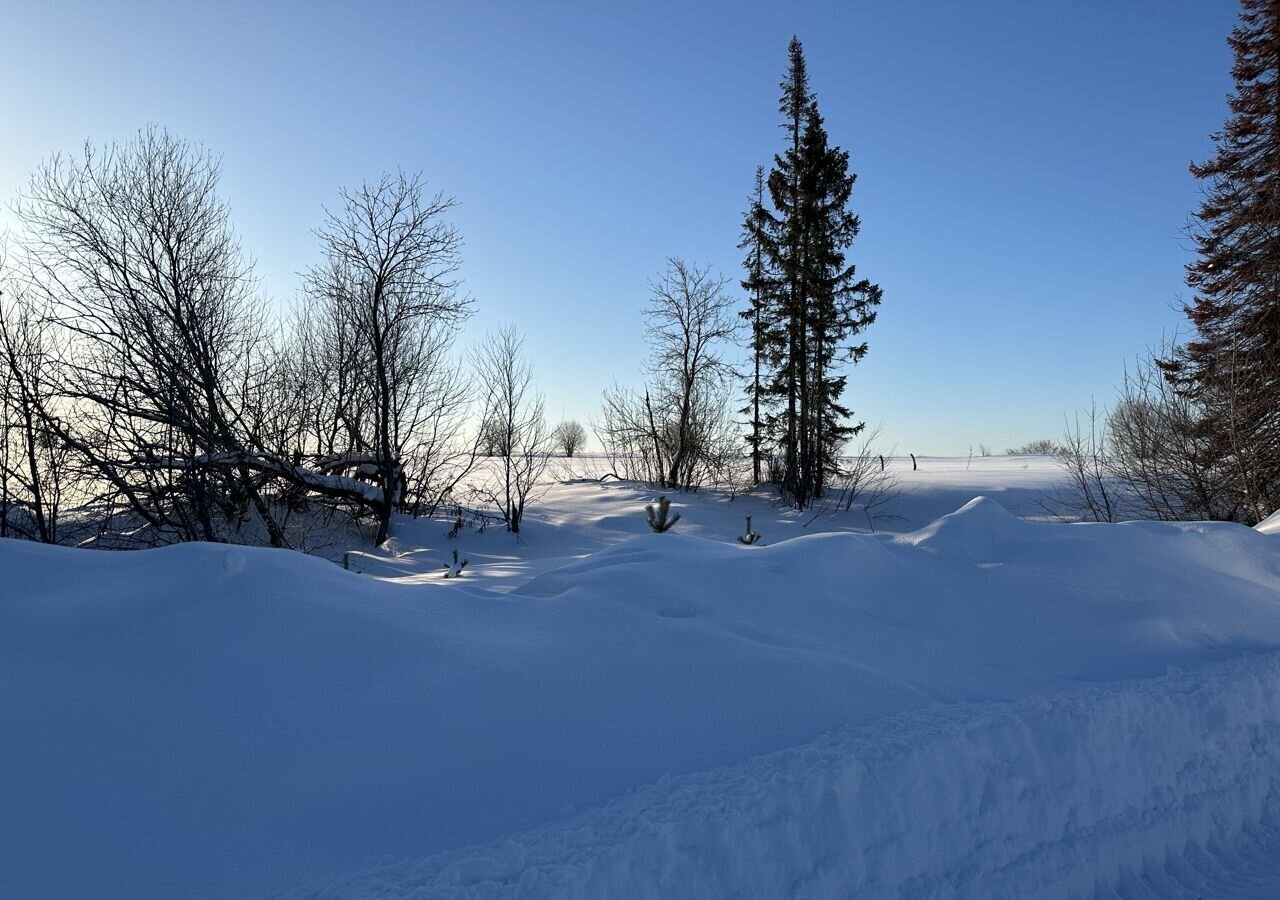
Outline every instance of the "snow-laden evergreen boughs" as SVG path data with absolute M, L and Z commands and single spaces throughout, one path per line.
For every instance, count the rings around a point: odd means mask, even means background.
M 755 367 L 748 388 L 753 428 L 749 440 L 755 460 L 763 442 L 781 457 L 780 487 L 786 502 L 802 510 L 821 497 L 839 470 L 839 455 L 844 444 L 863 429 L 863 423 L 850 423 L 852 412 L 842 404 L 846 380 L 842 365 L 857 363 L 868 351 L 857 335 L 874 322 L 881 299 L 881 287 L 857 275 L 847 256 L 861 225 L 848 206 L 856 176 L 849 171 L 849 153 L 830 143 L 808 76 L 801 43 L 793 37 L 779 105 L 787 142 L 765 181 L 769 204 L 758 187 L 744 223 L 747 277 L 742 283 L 751 298 L 752 348 Z
M 669 530 L 680 520 L 681 516 L 677 511 L 673 516 L 670 512 L 670 500 L 665 496 L 661 496 L 656 505 L 650 503 L 645 506 L 645 510 L 648 524 L 651 530 L 656 533 L 664 533 Z
M 1240 21 L 1227 40 L 1234 54 L 1234 90 L 1228 101 L 1230 113 L 1221 130 L 1213 135 L 1215 154 L 1204 163 L 1191 165 L 1191 174 L 1202 182 L 1204 198 L 1190 229 L 1198 258 L 1187 267 L 1187 285 L 1195 294 L 1184 310 L 1196 334 L 1164 357 L 1159 364 L 1194 412 L 1195 461 L 1228 476 L 1210 503 L 1195 504 L 1217 518 L 1223 506 L 1229 507 L 1227 517 L 1255 525 L 1280 504 L 1280 251 L 1280 71 L 1280 3 L 1275 0 L 1242 0 Z
M 443 566 L 446 570 L 444 578 L 452 578 L 459 577 L 467 565 L 469 560 L 465 559 L 459 560 L 459 554 L 457 549 L 452 550 L 452 563 L 447 563 Z

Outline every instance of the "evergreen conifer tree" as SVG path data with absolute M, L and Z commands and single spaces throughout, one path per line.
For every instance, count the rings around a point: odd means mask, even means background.
M 882 295 L 879 287 L 864 279 L 858 280 L 846 254 L 858 232 L 859 220 L 847 209 L 855 177 L 848 172 L 848 153 L 830 144 L 809 80 L 801 43 L 793 37 L 779 105 L 787 141 L 766 181 L 771 208 L 756 202 L 747 217 L 745 246 L 761 254 L 756 266 L 749 252 L 747 288 L 763 308 L 754 337 L 765 350 L 757 357 L 767 361 L 772 371 L 754 395 L 766 400 L 771 410 L 762 420 L 782 455 L 781 491 L 790 503 L 802 509 L 821 496 L 827 481 L 837 471 L 840 448 L 863 426 L 849 424 L 850 411 L 841 404 L 847 377 L 838 370 L 841 363 L 855 363 L 866 354 L 866 343 L 851 343 L 873 320 Z
M 1187 284 L 1196 294 L 1184 310 L 1195 330 L 1195 337 L 1180 347 L 1172 359 L 1161 361 L 1166 374 L 1181 391 L 1195 400 L 1202 415 L 1198 428 L 1206 455 L 1215 467 L 1237 473 L 1233 481 L 1242 518 L 1256 521 L 1280 506 L 1280 0 L 1243 0 L 1240 21 L 1227 41 L 1234 52 L 1234 91 L 1229 100 L 1230 115 L 1222 131 L 1213 136 L 1217 152 L 1207 163 L 1191 165 L 1191 173 L 1206 186 L 1205 198 L 1195 217 L 1193 232 L 1198 257 L 1187 269 Z
M 772 283 L 765 270 L 765 256 L 761 241 L 760 219 L 764 206 L 764 166 L 757 166 L 753 191 L 744 223 L 743 238 L 738 247 L 747 251 L 743 264 L 747 274 L 741 283 L 749 298 L 749 307 L 740 314 L 750 325 L 751 333 L 752 373 L 747 389 L 748 404 L 740 411 L 749 416 L 750 432 L 747 438 L 752 464 L 753 484 L 762 482 L 762 464 L 766 435 L 766 426 L 762 414 L 768 404 L 762 379 L 762 373 L 770 347 L 767 337 L 772 306 L 770 302 Z
M 852 342 L 875 318 L 882 290 L 867 279 L 857 279 L 855 267 L 847 262 L 846 252 L 858 234 L 861 221 L 847 208 L 856 176 L 848 172 L 848 152 L 829 145 L 823 121 L 814 103 L 806 125 L 805 156 L 811 186 L 806 190 L 811 208 L 806 255 L 806 282 L 809 288 L 808 313 L 810 373 L 806 423 L 810 433 L 805 443 L 810 455 L 804 467 L 811 497 L 820 497 L 829 478 L 838 471 L 838 454 L 847 441 L 863 429 L 865 423 L 849 424 L 852 412 L 841 403 L 848 376 L 837 368 L 844 361 L 855 363 L 866 355 L 867 342 Z

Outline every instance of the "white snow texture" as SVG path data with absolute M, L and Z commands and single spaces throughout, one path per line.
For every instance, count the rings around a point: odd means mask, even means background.
M 294 897 L 303 898 L 658 898 L 679 897 L 906 898 L 1060 898 L 1188 896 L 1274 899 L 1280 880 L 1280 838 L 1276 778 L 1280 765 L 1280 653 L 1207 667 L 1199 673 L 1124 683 L 1070 695 L 901 715 L 865 727 L 832 732 L 809 744 L 699 775 L 665 780 L 552 827 L 417 862 L 387 865 Z M 1221 859 L 1204 849 L 1216 844 L 1234 848 Z
M 737 544 L 744 505 L 686 496 L 677 533 L 625 536 L 494 590 L 510 562 L 484 572 L 510 536 L 472 536 L 464 577 L 439 577 L 450 543 L 439 537 L 430 579 L 382 580 L 292 552 L 196 544 L 125 554 L 0 541 L 0 887 L 4 900 L 223 900 L 267 896 L 329 900 L 456 897 L 1280 898 L 1280 537 L 1232 524 L 1065 525 L 1027 522 L 982 498 L 908 534 L 821 533 L 750 547 Z M 626 498 L 625 527 L 644 528 L 633 487 L 577 486 L 571 502 L 545 510 L 566 525 L 531 525 L 520 547 L 563 556 L 548 534 L 606 534 L 610 497 Z M 765 540 L 800 526 L 756 511 Z M 723 541 L 693 536 L 721 515 Z

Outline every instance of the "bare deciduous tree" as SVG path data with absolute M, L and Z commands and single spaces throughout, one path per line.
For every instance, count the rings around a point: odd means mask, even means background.
M 439 193 L 429 196 L 421 179 L 400 174 L 342 192 L 341 208 L 330 213 L 319 233 L 326 263 L 312 270 L 308 279 L 309 295 L 323 308 L 331 343 L 326 354 L 334 365 L 353 367 L 353 388 L 336 398 L 340 421 L 344 423 L 349 449 L 330 461 L 330 470 L 368 474 L 382 492 L 375 504 L 377 545 L 387 540 L 391 515 L 403 498 L 407 480 L 405 460 L 412 438 L 439 408 L 442 380 L 451 387 L 442 394 L 458 403 L 458 378 L 440 367 L 440 350 L 469 311 L 469 301 L 460 295 L 455 277 L 459 262 L 460 235 L 445 218 L 455 203 Z
M 1057 510 L 1067 516 L 1104 521 L 1132 518 L 1167 520 L 1250 520 L 1258 515 L 1249 505 L 1240 472 L 1230 456 L 1224 457 L 1201 426 L 1203 412 L 1198 403 L 1165 378 L 1149 357 L 1125 376 L 1116 405 L 1104 414 L 1094 404 L 1082 424 L 1079 418 L 1067 428 L 1056 455 L 1069 474 L 1070 489 L 1056 501 Z
M 890 510 L 890 505 L 903 494 L 904 490 L 896 473 L 884 466 L 884 456 L 879 447 L 882 437 L 881 428 L 864 429 L 852 454 L 840 458 L 837 473 L 832 480 L 832 489 L 809 523 L 834 512 L 862 511 L 870 530 L 874 531 L 876 523 L 897 518 Z
M 68 480 L 69 459 L 66 447 L 55 439 L 48 425 L 54 419 L 55 375 L 51 342 L 55 337 L 51 323 L 11 286 L 0 286 L 0 537 L 19 536 L 48 543 L 58 542 L 61 510 Z
M 124 506 L 159 539 L 220 539 L 241 520 L 246 503 L 255 507 L 276 544 L 281 538 L 245 460 L 252 455 L 237 394 L 264 376 L 264 322 L 253 292 L 252 270 L 229 227 L 227 206 L 216 196 L 219 162 L 204 150 L 150 128 L 131 141 L 99 150 L 88 144 L 79 158 L 56 156 L 36 174 L 17 209 L 27 235 L 29 283 L 63 333 L 57 415 L 47 422 L 52 436 L 76 455 L 102 485 L 102 500 L 110 506 Z
M 694 266 L 673 257 L 662 274 L 651 285 L 651 298 L 645 310 L 649 348 L 648 381 L 642 393 L 615 385 L 604 392 L 601 420 L 596 429 L 615 468 L 638 480 L 646 480 L 668 489 L 694 489 L 720 469 L 742 439 L 734 434 L 729 393 L 732 370 L 722 354 L 736 327 L 730 299 L 723 290 L 728 281 L 712 275 L 709 268 Z
M 724 291 L 728 279 L 712 276 L 710 268 L 687 264 L 679 258 L 671 258 L 665 271 L 651 285 L 650 301 L 645 311 L 651 354 L 649 360 L 651 383 L 647 412 L 652 416 L 654 402 L 659 408 L 668 445 L 665 484 L 671 487 L 684 486 L 693 480 L 688 475 L 697 463 L 700 427 L 705 421 L 706 406 L 733 372 L 722 356 L 723 347 L 734 337 L 735 320 L 732 301 Z
M 218 192 L 219 161 L 205 150 L 151 127 L 130 141 L 53 158 L 36 173 L 16 209 L 24 229 L 20 273 L 7 270 L 0 322 L 0 405 L 4 413 L 0 467 L 0 534 L 19 520 L 40 539 L 55 540 L 69 477 L 74 482 L 78 520 L 96 523 L 97 537 L 114 545 L 192 540 L 270 541 L 285 546 L 288 517 L 315 504 L 375 522 L 376 541 L 385 540 L 394 510 L 430 513 L 449 498 L 477 458 L 467 432 L 473 390 L 450 349 L 470 303 L 456 291 L 459 237 L 444 218 L 453 201 L 426 194 L 419 178 L 389 177 L 342 194 L 343 204 L 319 232 L 326 259 L 307 277 L 307 298 L 284 328 L 269 318 Z
M 561 451 L 566 457 L 571 458 L 584 446 L 587 436 L 585 428 L 575 420 L 567 420 L 557 425 L 552 434 L 552 438 L 555 448 Z
M 1093 403 L 1087 413 L 1083 424 L 1077 414 L 1073 422 L 1068 420 L 1063 436 L 1059 442 L 1056 457 L 1068 476 L 1068 488 L 1056 501 L 1060 511 L 1070 518 L 1084 518 L 1101 522 L 1114 522 L 1118 513 L 1115 481 L 1112 477 L 1105 414 Z
M 545 419 L 543 398 L 535 392 L 533 368 L 523 354 L 523 341 L 513 328 L 508 326 L 489 336 L 476 351 L 476 366 L 482 401 L 482 422 L 493 431 L 498 450 L 491 482 L 479 489 L 480 494 L 498 510 L 508 530 L 514 534 L 520 531 L 526 509 L 548 463 L 551 441 Z

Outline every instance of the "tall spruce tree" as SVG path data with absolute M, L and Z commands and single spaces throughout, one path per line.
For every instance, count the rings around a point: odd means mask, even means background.
M 801 509 L 821 496 L 832 475 L 837 472 L 840 448 L 863 427 L 849 424 L 850 410 L 841 404 L 847 377 L 839 370 L 842 363 L 857 363 L 867 352 L 866 344 L 852 342 L 874 319 L 882 290 L 866 279 L 858 279 L 846 255 L 858 233 L 859 220 L 847 209 L 855 177 L 848 172 L 848 153 L 830 144 L 809 80 L 801 43 L 793 37 L 779 105 L 787 141 L 766 181 L 772 209 L 755 203 L 746 220 L 750 248 L 759 248 L 762 263 L 753 270 L 748 256 L 748 280 L 764 308 L 758 337 L 765 350 L 761 355 L 773 369 L 758 392 L 771 409 L 763 419 L 771 441 L 781 452 L 781 489 L 786 500 Z
M 752 355 L 752 369 L 747 391 L 747 406 L 740 411 L 749 416 L 750 433 L 747 438 L 752 465 L 753 483 L 760 484 L 763 476 L 762 467 L 766 436 L 766 424 L 761 415 L 768 405 L 762 377 L 770 347 L 766 339 L 772 307 L 769 301 L 772 285 L 765 268 L 765 256 L 760 237 L 760 219 L 764 206 L 765 167 L 757 165 L 753 190 L 744 222 L 743 237 L 738 247 L 747 251 L 743 263 L 747 276 L 740 282 L 749 299 L 749 307 L 740 314 L 750 325 L 750 347 Z
M 1208 162 L 1191 165 L 1191 173 L 1207 187 L 1192 231 L 1199 257 L 1187 268 L 1187 282 L 1195 297 L 1184 308 L 1196 335 L 1161 365 L 1177 387 L 1195 400 L 1202 416 L 1198 426 L 1206 457 L 1216 467 L 1232 474 L 1233 505 L 1245 521 L 1255 521 L 1280 507 L 1280 0 L 1243 0 L 1240 21 L 1227 40 L 1234 53 L 1234 91 L 1229 100 L 1230 114 L 1222 131 L 1212 136 L 1217 150 Z
M 860 229 L 860 219 L 847 208 L 856 177 L 848 171 L 848 151 L 829 146 L 823 120 L 814 103 L 810 111 L 804 145 L 812 186 L 807 193 L 813 204 L 807 260 L 807 281 L 810 291 L 808 323 L 811 367 L 808 427 L 813 431 L 807 442 L 811 458 L 806 466 L 812 497 L 820 497 L 831 476 L 837 474 L 839 453 L 850 438 L 863 430 L 865 423 L 850 424 L 851 411 L 841 403 L 848 376 L 837 368 L 842 361 L 855 364 L 867 354 L 867 342 L 851 343 L 874 319 L 882 294 L 880 287 L 865 279 L 857 279 L 855 267 L 847 262 L 847 253 Z

